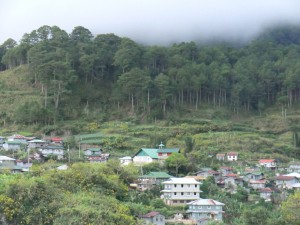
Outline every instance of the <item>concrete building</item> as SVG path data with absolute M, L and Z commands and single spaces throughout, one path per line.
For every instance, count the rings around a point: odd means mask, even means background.
M 200 182 L 197 181 L 193 178 L 171 178 L 167 181 L 163 182 L 164 188 L 161 192 L 163 193 L 163 198 L 166 204 L 171 205 L 183 205 L 187 203 L 192 201 L 197 200 L 200 198 Z

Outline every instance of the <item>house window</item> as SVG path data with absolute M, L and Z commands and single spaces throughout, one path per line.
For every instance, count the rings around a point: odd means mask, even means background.
M 195 185 L 195 188 L 197 188 L 197 185 Z
M 177 184 L 174 184 L 175 189 L 177 186 Z
M 207 209 L 211 209 L 211 206 L 207 206 Z
M 190 195 L 190 192 L 187 192 L 187 195 Z
M 195 195 L 198 193 L 194 192 L 194 196 Z
M 198 206 L 198 209 L 202 209 L 202 206 Z
M 180 200 L 180 203 L 184 203 L 184 200 Z
M 173 200 L 173 203 L 177 203 L 177 200 Z
M 177 195 L 176 191 L 175 193 L 174 191 L 174 195 Z
M 188 184 L 188 187 L 190 187 L 190 184 Z
M 181 191 L 181 195 L 184 195 L 183 191 L 182 193 Z
M 182 189 L 184 185 L 182 183 L 181 185 Z

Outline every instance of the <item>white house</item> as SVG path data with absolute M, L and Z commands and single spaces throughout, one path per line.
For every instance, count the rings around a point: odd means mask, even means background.
M 237 161 L 238 157 L 238 153 L 234 152 L 228 152 L 227 155 L 227 160 L 230 161 Z
M 121 166 L 122 165 L 130 165 L 128 164 L 132 163 L 133 160 L 132 157 L 128 156 L 124 156 L 126 157 L 119 158 Z
M 200 198 L 200 182 L 197 181 L 193 178 L 171 178 L 167 181 L 163 182 L 164 188 L 161 192 L 163 193 L 163 198 L 166 204 L 171 205 L 183 205 L 194 200 L 196 200 Z
M 13 142 L 19 142 L 25 144 L 27 143 L 27 138 L 21 135 L 15 134 L 9 137 L 8 138 L 9 143 L 10 141 Z
M 45 141 L 37 139 L 33 139 L 35 140 L 28 141 L 28 148 L 39 148 L 43 147 L 47 145 Z
M 276 176 L 275 179 L 275 183 L 277 188 L 286 189 L 292 189 L 294 184 L 299 183 L 298 179 L 296 177 L 292 176 L 280 175 L 281 176 Z
M 267 169 L 275 170 L 277 166 L 276 160 L 274 159 L 262 159 L 260 160 L 259 161 L 259 166 L 264 167 Z
M 57 159 L 63 159 L 64 155 L 64 147 L 62 146 L 56 146 L 48 145 L 50 146 L 46 146 L 39 149 L 39 150 L 44 157 L 57 156 Z
M 21 149 L 21 147 L 22 143 L 17 141 L 8 141 L 4 143 L 3 144 L 3 148 L 8 151 L 8 150 L 17 151 Z
M 142 147 L 133 157 L 133 162 L 139 164 L 149 163 L 153 162 L 158 161 L 158 156 L 157 149 L 143 148 Z
M 217 221 L 221 222 L 222 221 L 223 213 L 224 213 L 223 208 L 224 204 L 220 202 L 210 199 L 199 199 L 188 203 L 187 202 L 188 206 L 189 207 L 187 211 L 189 219 L 193 220 L 195 221 L 197 225 L 200 224 L 206 224 L 206 222 L 211 221 Z
M 300 173 L 300 162 L 298 161 L 296 162 L 291 162 L 289 163 L 289 167 L 287 169 L 288 172 L 295 172 Z

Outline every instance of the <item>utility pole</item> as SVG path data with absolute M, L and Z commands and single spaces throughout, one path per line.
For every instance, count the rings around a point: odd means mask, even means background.
M 70 153 L 69 144 L 68 146 L 68 161 L 70 165 Z

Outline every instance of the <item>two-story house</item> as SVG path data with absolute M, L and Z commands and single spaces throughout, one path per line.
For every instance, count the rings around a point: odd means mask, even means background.
M 277 168 L 277 164 L 275 159 L 263 159 L 259 160 L 259 166 L 260 166 L 270 170 L 275 170 Z
M 220 153 L 216 154 L 216 156 L 217 160 L 222 161 L 226 160 L 225 159 L 226 154 L 224 153 Z
M 196 223 L 198 225 L 206 224 L 209 221 L 217 221 L 221 222 L 223 217 L 223 212 L 224 214 L 223 208 L 224 204 L 220 202 L 210 199 L 199 199 L 188 203 L 188 208 L 187 212 L 189 219 L 194 220 Z
M 166 204 L 171 205 L 183 205 L 194 200 L 196 200 L 200 198 L 200 182 L 197 181 L 193 178 L 171 178 L 167 181 L 163 182 L 164 188 L 161 192 L 163 193 L 163 198 Z
M 0 156 L 0 171 L 2 170 L 11 171 L 13 173 L 22 172 L 22 168 L 18 166 L 17 166 L 15 161 L 17 161 L 13 158 L 12 158 L 5 156 Z
M 263 173 L 259 171 L 252 171 L 254 172 L 249 172 L 245 173 L 244 178 L 243 176 L 244 181 L 248 181 L 247 182 L 250 180 L 260 180 L 264 178 L 264 173 Z
M 228 152 L 227 155 L 227 160 L 230 161 L 237 161 L 238 159 L 238 153 L 234 152 Z

